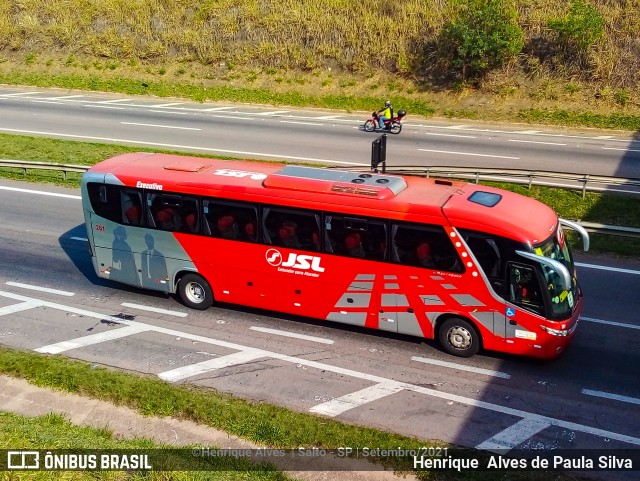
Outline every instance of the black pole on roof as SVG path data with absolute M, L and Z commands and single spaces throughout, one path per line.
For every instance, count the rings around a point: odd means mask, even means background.
M 378 167 L 381 163 L 382 165 L 381 173 L 386 173 L 386 145 L 387 135 L 383 134 L 372 142 L 371 165 L 371 172 L 378 172 Z

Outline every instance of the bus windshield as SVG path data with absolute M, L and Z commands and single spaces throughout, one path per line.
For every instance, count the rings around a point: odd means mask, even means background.
M 565 265 L 571 275 L 572 285 L 569 290 L 564 290 L 561 286 L 559 274 L 549 266 L 542 264 L 542 270 L 547 286 L 546 291 L 550 298 L 552 310 L 552 315 L 557 318 L 564 318 L 571 315 L 576 305 L 577 291 L 577 284 L 575 274 L 575 266 L 570 248 L 561 226 L 559 225 L 556 233 L 543 242 L 533 246 L 533 250 L 536 254 L 553 259 Z

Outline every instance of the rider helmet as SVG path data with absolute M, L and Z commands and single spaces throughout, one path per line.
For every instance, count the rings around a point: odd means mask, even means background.
M 389 107 L 391 106 L 391 102 L 390 100 L 386 100 L 385 103 L 385 107 Z

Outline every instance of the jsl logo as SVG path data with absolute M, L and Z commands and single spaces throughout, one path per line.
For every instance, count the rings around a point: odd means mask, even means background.
M 320 266 L 321 258 L 316 256 L 292 253 L 290 253 L 287 260 L 283 262 L 283 257 L 279 250 L 271 248 L 267 251 L 265 258 L 268 263 L 273 266 L 290 267 L 290 268 L 306 270 L 310 269 L 317 272 L 324 272 L 325 268 Z

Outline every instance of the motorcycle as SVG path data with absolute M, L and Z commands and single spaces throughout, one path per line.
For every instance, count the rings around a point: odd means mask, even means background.
M 396 116 L 390 119 L 387 119 L 383 121 L 384 127 L 380 129 L 379 124 L 379 115 L 375 110 L 372 114 L 372 118 L 368 120 L 364 123 L 364 130 L 368 132 L 372 132 L 376 130 L 386 130 L 393 134 L 399 134 L 402 129 L 402 119 L 406 114 L 406 110 L 399 110 Z

